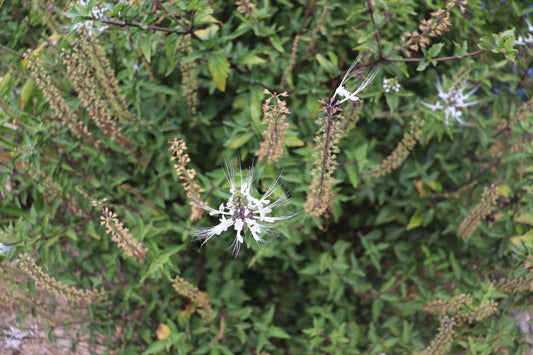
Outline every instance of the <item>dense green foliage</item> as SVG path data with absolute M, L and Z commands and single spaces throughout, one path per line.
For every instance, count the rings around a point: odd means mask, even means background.
M 106 346 L 121 353 L 243 354 L 362 353 L 520 353 L 529 347 L 509 310 L 525 311 L 529 305 L 533 214 L 531 140 L 533 132 L 533 47 L 528 2 L 484 0 L 454 2 L 401 0 L 367 1 L 257 1 L 217 2 L 213 0 L 64 3 L 41 0 L 3 0 L 0 11 L 1 218 L 3 228 L 0 243 L 12 248 L 2 255 L 4 275 L 19 267 L 28 280 L 0 291 L 4 303 L 19 286 L 25 296 L 16 301 L 24 312 L 40 311 L 22 300 L 37 297 L 43 276 L 31 268 L 30 257 L 60 283 L 79 289 L 98 289 L 106 293 L 105 301 L 92 294 L 78 302 L 90 331 L 109 337 Z M 191 199 L 176 173 L 169 149 L 174 138 L 185 140 L 194 180 L 204 189 L 197 198 L 216 208 L 231 195 L 221 164 L 257 167 L 256 194 L 263 193 L 279 174 L 281 187 L 274 195 L 278 199 L 286 190 L 291 200 L 273 210 L 273 215 L 296 215 L 276 225 L 277 235 L 259 246 L 245 229 L 243 246 L 236 260 L 227 249 L 236 238 L 233 227 L 213 238 L 199 250 L 202 241 L 194 241 L 195 227 L 214 227 L 220 218 L 204 212 L 201 220 L 191 221 Z M 266 88 L 272 93 L 287 92 L 288 125 L 281 159 L 272 162 L 254 156 L 264 138 L 263 109 Z M 344 85 L 352 93 L 375 68 L 377 75 L 357 96 L 362 100 L 342 102 L 342 119 L 320 110 L 336 92 L 349 66 L 360 54 L 359 73 Z M 438 105 L 437 79 L 445 92 L 473 92 L 464 102 L 480 101 L 448 117 Z M 313 215 L 309 186 L 322 167 L 326 166 L 323 209 Z M 141 246 L 130 256 L 115 238 L 126 229 Z M 314 136 L 329 123 L 335 122 L 334 136 Z M 383 79 L 402 85 L 385 92 Z M 59 296 L 69 292 L 58 287 L 48 291 Z M 190 283 L 177 286 L 176 275 Z

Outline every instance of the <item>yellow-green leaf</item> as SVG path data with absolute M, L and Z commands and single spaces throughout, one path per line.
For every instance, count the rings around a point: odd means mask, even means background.
M 34 82 L 30 79 L 28 79 L 21 89 L 20 99 L 21 101 L 21 109 L 23 109 L 25 105 L 26 105 L 30 98 L 34 88 Z
M 512 192 L 511 191 L 511 187 L 510 189 L 509 185 L 499 185 L 498 188 L 498 193 L 504 197 L 510 197 Z
M 410 230 L 418 227 L 422 224 L 425 211 L 423 210 L 418 210 L 420 211 L 416 211 L 414 215 L 411 218 L 407 226 L 406 225 L 406 230 Z
M 213 81 L 216 87 L 224 93 L 226 86 L 226 80 L 228 76 L 229 70 L 229 63 L 224 56 L 220 53 L 214 54 L 209 57 L 208 63 L 208 67 L 213 79 Z
M 291 133 L 288 132 L 285 136 L 285 145 L 288 147 L 297 147 L 302 146 L 305 144 L 301 139 L 300 140 L 296 134 L 291 132 Z
M 204 29 L 195 30 L 194 33 L 197 37 L 203 40 L 207 40 L 215 37 L 215 36 L 219 29 L 219 25 L 214 24 Z
M 159 324 L 158 328 L 156 329 L 156 333 L 157 337 L 159 340 L 163 340 L 167 338 L 171 333 L 171 331 L 169 327 L 165 324 Z
M 533 213 L 526 213 L 518 216 L 513 220 L 520 223 L 525 223 L 531 225 L 533 225 Z
M 533 244 L 533 230 L 531 230 L 526 233 L 521 235 L 510 237 L 510 240 L 514 245 L 519 247 L 520 245 L 519 241 L 521 240 L 522 241 L 526 244 L 532 246 Z
M 249 53 L 245 53 L 237 58 L 235 61 L 236 65 L 237 64 L 249 65 L 262 64 L 266 62 L 266 60 L 258 56 Z
M 12 77 L 12 76 L 9 72 L 7 73 L 6 73 L 0 81 L 0 91 L 6 87 L 9 83 Z

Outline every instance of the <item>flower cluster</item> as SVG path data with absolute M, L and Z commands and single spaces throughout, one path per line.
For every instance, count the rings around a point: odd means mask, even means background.
M 435 83 L 435 86 L 438 92 L 439 99 L 443 101 L 443 104 L 439 101 L 432 105 L 421 101 L 420 103 L 434 111 L 444 109 L 446 124 L 448 126 L 450 117 L 456 121 L 463 125 L 470 126 L 461 117 L 463 112 L 459 109 L 474 105 L 480 102 L 482 100 L 477 100 L 469 102 L 465 102 L 478 90 L 479 85 L 476 86 L 466 94 L 463 93 L 467 86 L 467 83 L 461 80 L 452 85 L 448 92 L 444 92 L 442 85 L 438 78 Z
M 401 86 L 396 78 L 391 78 L 387 79 L 384 79 L 383 81 L 382 88 L 384 89 L 383 93 L 388 93 L 392 91 L 397 92 L 400 90 Z
M 191 206 L 191 214 L 190 219 L 194 221 L 202 218 L 202 209 L 198 207 L 195 201 L 200 201 L 200 195 L 203 189 L 196 178 L 197 172 L 193 169 L 189 169 L 187 166 L 191 160 L 189 156 L 186 152 L 187 148 L 186 144 L 183 139 L 174 138 L 174 140 L 168 142 L 172 146 L 168 149 L 172 154 L 171 160 L 175 162 L 174 168 L 178 177 L 181 181 L 183 187 L 187 194 L 187 196 L 190 200 L 189 202 Z
M 80 22 L 73 25 L 71 31 L 73 32 L 77 32 L 81 29 L 85 29 L 89 37 L 93 37 L 93 34 L 99 34 L 105 30 L 110 26 L 104 26 L 96 24 L 93 20 L 87 20 L 86 21 Z M 105 8 L 97 6 L 93 6 L 91 12 L 92 16 L 97 19 L 102 19 L 107 11 Z M 79 4 L 83 7 L 87 7 L 90 1 L 86 0 L 79 0 Z
M 428 37 L 437 37 L 448 31 L 448 29 L 451 25 L 450 14 L 455 7 L 459 7 L 459 9 L 463 14 L 466 8 L 463 6 L 468 4 L 467 0 L 452 0 L 446 4 L 445 9 L 440 8 L 431 13 L 431 19 L 427 20 L 423 19 L 418 27 L 418 30 L 413 31 L 413 33 L 407 32 L 401 36 L 401 39 L 404 43 L 403 48 L 407 48 L 407 53 L 410 57 L 413 52 L 417 52 L 421 48 L 427 48 L 431 42 Z
M 269 199 L 279 188 L 279 175 L 259 200 L 251 195 L 252 184 L 256 178 L 253 167 L 248 169 L 245 178 L 241 169 L 237 172 L 226 163 L 226 169 L 224 173 L 230 185 L 230 193 L 231 195 L 226 204 L 221 203 L 218 209 L 214 209 L 199 201 L 195 201 L 198 207 L 208 210 L 210 215 L 215 216 L 219 216 L 219 224 L 213 227 L 208 227 L 198 228 L 195 234 L 196 240 L 204 239 L 202 246 L 206 243 L 214 236 L 226 231 L 231 227 L 235 230 L 236 236 L 233 243 L 228 249 L 233 247 L 232 253 L 235 258 L 238 256 L 241 246 L 244 241 L 243 234 L 248 228 L 257 244 L 270 242 L 262 238 L 263 234 L 270 236 L 274 235 L 273 227 L 277 221 L 284 220 L 292 217 L 295 215 L 286 215 L 278 217 L 269 216 L 273 208 L 284 204 L 288 200 L 284 194 L 278 199 L 273 202 Z M 238 175 L 240 182 L 240 186 L 237 186 L 236 179 Z
M 262 123 L 267 126 L 263 133 L 265 137 L 264 141 L 260 143 L 260 149 L 254 154 L 259 157 L 260 162 L 265 158 L 267 158 L 268 163 L 276 162 L 280 159 L 283 153 L 283 144 L 285 140 L 285 132 L 289 125 L 285 120 L 287 116 L 290 112 L 285 101 L 279 98 L 288 96 L 286 92 L 278 94 L 276 92 L 272 93 L 266 89 L 264 89 L 264 93 L 270 96 L 263 105 L 264 117 Z
M 143 260 L 144 256 L 148 251 L 141 242 L 134 238 L 132 233 L 129 230 L 118 218 L 117 214 L 109 209 L 105 204 L 106 199 L 101 200 L 93 200 L 92 205 L 101 209 L 100 224 L 106 227 L 106 234 L 110 235 L 112 240 L 125 251 L 126 256 L 130 257 L 134 257 L 141 261 Z

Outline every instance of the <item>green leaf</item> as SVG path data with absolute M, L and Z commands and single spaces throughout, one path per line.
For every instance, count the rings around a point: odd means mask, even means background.
M 300 274 L 312 276 L 318 274 L 319 270 L 319 265 L 315 263 L 312 263 L 314 264 L 309 265 L 303 269 L 302 268 L 299 272 Z
M 273 305 L 272 304 L 266 313 L 265 313 L 263 317 L 265 325 L 266 324 L 271 324 L 273 319 L 275 310 L 275 306 Z
M 285 141 L 285 145 L 288 147 L 297 147 L 304 146 L 305 143 L 300 139 L 298 137 L 296 133 L 297 132 L 287 132 L 287 133 L 285 136 L 286 140 Z
M 360 178 L 358 173 L 356 167 L 352 165 L 348 165 L 344 167 L 348 175 L 349 179 L 351 183 L 354 188 L 358 188 L 360 182 Z
M 337 68 L 335 64 L 327 59 L 322 55 L 318 53 L 316 56 L 315 56 L 320 66 L 324 68 L 328 73 L 335 73 L 337 70 Z
M 284 53 L 285 52 L 282 44 L 280 39 L 277 35 L 273 35 L 269 37 L 271 43 L 276 50 L 282 53 Z
M 439 43 L 432 45 L 428 52 L 429 56 L 432 58 L 433 58 L 437 57 L 440 53 L 444 45 L 444 43 Z
M 421 61 L 418 65 L 416 69 L 418 71 L 424 71 L 430 63 L 429 61 L 425 60 L 423 61 Z
M 387 104 L 391 112 L 391 116 L 393 114 L 395 109 L 398 105 L 398 95 L 396 92 L 392 91 L 393 92 L 386 93 L 385 96 Z
M 398 212 L 395 208 L 389 207 L 385 207 L 380 210 L 380 211 L 376 219 L 376 220 L 375 224 L 378 225 L 387 223 L 395 220 L 398 216 Z
M 243 145 L 255 135 L 255 134 L 251 132 L 248 132 L 241 135 L 235 139 L 229 142 L 228 147 L 228 148 L 232 149 L 236 149 L 242 146 Z
M 143 355 L 146 354 L 146 355 L 149 354 L 160 353 L 165 349 L 166 343 L 165 341 L 159 340 L 149 345 L 147 349 L 143 352 Z
M 150 62 L 151 60 L 151 35 L 147 35 L 142 37 L 141 36 L 140 43 L 141 50 L 147 62 Z
M 273 337 L 286 339 L 290 339 L 292 337 L 287 333 L 282 329 L 283 328 L 273 326 L 275 327 L 269 327 L 269 335 Z
M 208 67 L 213 79 L 214 84 L 220 91 L 225 92 L 226 86 L 226 80 L 228 76 L 229 70 L 229 63 L 222 53 L 217 53 L 219 54 L 214 54 L 209 57 L 208 63 Z

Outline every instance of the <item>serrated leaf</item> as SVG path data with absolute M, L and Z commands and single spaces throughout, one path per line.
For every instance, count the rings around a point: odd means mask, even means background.
M 273 35 L 269 37 L 271 43 L 276 50 L 282 53 L 284 53 L 285 52 L 280 39 L 277 35 Z
M 429 49 L 429 55 L 432 59 L 433 58 L 437 57 L 440 53 L 444 45 L 444 43 L 438 43 L 434 45 Z
M 208 63 L 208 67 L 213 79 L 214 84 L 220 91 L 225 92 L 226 86 L 226 80 L 228 76 L 229 70 L 229 63 L 222 53 L 217 53 L 219 54 L 214 54 L 209 57 Z
M 421 61 L 417 67 L 416 71 L 424 71 L 430 63 L 428 62 L 430 61 L 425 60 L 423 61 Z
M 269 331 L 269 335 L 273 337 L 286 339 L 290 339 L 291 338 L 289 334 L 285 332 L 282 328 L 278 327 L 270 327 Z
M 140 42 L 141 52 L 142 50 L 143 55 L 147 61 L 148 62 L 152 61 L 151 60 L 151 35 L 149 35 L 141 37 Z
M 143 355 L 151 354 L 160 353 L 164 350 L 166 346 L 166 342 L 161 340 L 159 340 L 149 345 L 147 349 L 143 352 Z
M 266 62 L 266 60 L 258 56 L 248 53 L 245 54 L 240 56 L 235 61 L 236 64 L 249 65 L 251 65 L 262 64 Z

